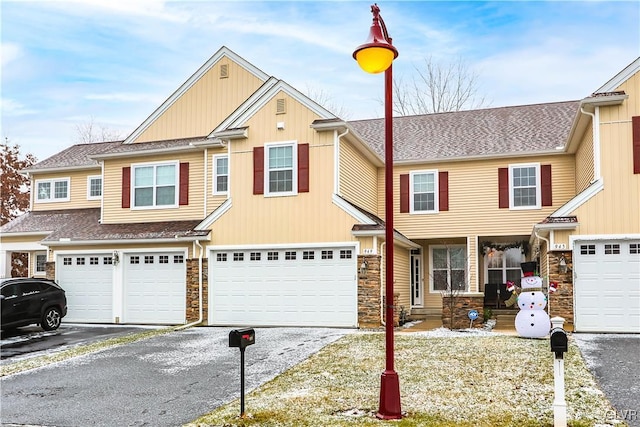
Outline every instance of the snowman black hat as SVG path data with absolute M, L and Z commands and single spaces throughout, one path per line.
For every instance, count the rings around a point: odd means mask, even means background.
M 537 264 L 537 262 L 533 261 L 529 261 L 531 262 L 527 262 L 521 263 L 521 268 L 523 272 L 523 276 L 525 277 L 529 276 L 533 276 L 535 272 Z

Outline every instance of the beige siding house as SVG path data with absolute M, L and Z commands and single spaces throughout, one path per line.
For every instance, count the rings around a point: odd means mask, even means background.
M 223 46 L 123 141 L 75 145 L 25 170 L 32 182 L 31 210 L 1 228 L 0 274 L 8 275 L 12 251 L 30 255 L 30 273 L 56 279 L 68 293 L 69 311 L 66 321 L 106 323 L 364 327 L 384 323 L 386 244 L 394 244 L 395 312 L 417 319 L 433 316 L 454 319 L 454 327 L 468 327 L 467 310 L 506 310 L 507 281 L 520 282 L 520 262 L 536 261 L 545 286 L 558 281 L 560 289 L 550 297 L 550 315 L 563 315 L 577 331 L 640 332 L 640 92 L 639 59 L 584 100 L 394 118 L 394 242 L 385 242 L 383 119 L 344 121 L 285 82 L 270 76 Z

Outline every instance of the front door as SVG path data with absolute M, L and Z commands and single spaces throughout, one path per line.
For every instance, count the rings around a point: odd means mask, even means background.
M 423 306 L 423 287 L 422 274 L 421 261 L 422 259 L 421 252 L 418 248 L 411 251 L 411 307 L 419 307 Z

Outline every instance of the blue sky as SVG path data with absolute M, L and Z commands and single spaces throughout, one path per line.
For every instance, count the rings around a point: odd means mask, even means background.
M 1 93 L 2 110 L 1 135 L 42 160 L 78 141 L 77 125 L 89 123 L 120 132 L 123 138 L 140 124 L 223 44 L 271 76 L 280 78 L 304 92 L 321 92 L 336 107 L 348 111 L 347 119 L 382 117 L 383 76 L 363 73 L 351 57 L 354 48 L 365 41 L 371 21 L 370 2 L 312 1 L 289 2 L 116 0 L 48 1 L 1 1 L 2 82 Z M 640 55 L 640 1 L 543 2 L 509 1 L 490 2 L 380 1 L 381 13 L 400 56 L 394 63 L 394 77 L 408 81 L 427 58 L 446 62 L 461 57 L 478 77 L 478 91 L 491 107 L 571 100 L 585 98 Z

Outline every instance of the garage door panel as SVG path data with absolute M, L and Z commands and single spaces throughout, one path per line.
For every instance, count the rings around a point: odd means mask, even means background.
M 184 263 L 184 253 L 176 253 L 133 253 L 125 255 L 124 286 L 124 322 L 129 323 L 160 324 L 183 324 L 186 316 L 186 267 Z
M 65 291 L 67 299 L 68 312 L 64 322 L 98 323 L 109 323 L 113 321 L 113 267 L 111 255 L 101 254 L 66 254 L 58 256 L 56 262 L 57 278 L 58 282 Z
M 613 241 L 578 241 L 575 246 L 574 267 L 576 273 L 574 286 L 575 298 L 575 325 L 578 332 L 640 332 L 640 255 L 637 250 L 639 242 Z
M 355 248 L 345 248 L 297 249 L 226 251 L 212 252 L 210 256 L 210 320 L 212 324 L 224 325 L 251 324 L 266 326 L 357 326 L 357 292 L 355 280 L 356 267 L 354 258 L 339 258 L 340 250 L 348 251 L 353 256 Z M 243 261 L 233 261 L 241 257 Z

